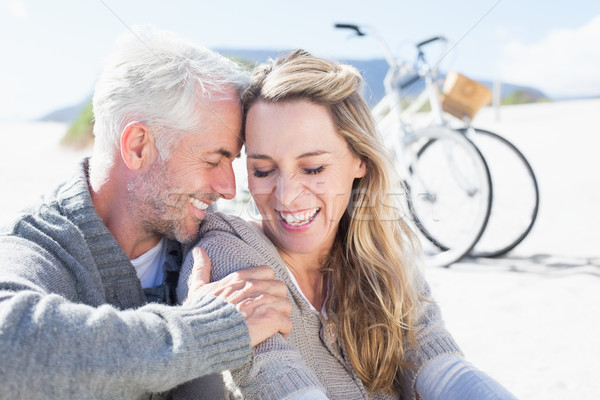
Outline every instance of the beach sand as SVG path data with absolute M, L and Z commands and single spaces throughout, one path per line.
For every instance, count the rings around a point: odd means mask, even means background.
M 595 123 L 600 107 L 600 100 L 574 101 L 502 107 L 499 111 L 489 108 L 483 110 L 474 122 L 478 127 L 491 129 L 513 141 L 529 159 L 538 177 L 541 195 L 539 216 L 532 232 L 520 246 L 506 256 L 498 259 L 467 259 L 448 268 L 427 269 L 425 273 L 444 315 L 448 327 L 471 362 L 498 380 L 522 400 L 600 399 L 600 382 L 597 378 L 600 368 L 600 252 L 600 214 L 596 208 L 600 201 L 600 163 L 596 153 L 600 147 L 600 131 Z M 66 125 L 49 123 L 2 123 L 0 131 L 4 144 L 0 149 L 0 188 L 0 222 L 4 222 L 19 209 L 69 176 L 79 161 L 89 150 L 76 151 L 62 148 L 57 144 L 66 129 Z

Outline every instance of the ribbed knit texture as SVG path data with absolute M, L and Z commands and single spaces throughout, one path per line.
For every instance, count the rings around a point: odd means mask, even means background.
M 262 233 L 241 219 L 217 213 L 207 217 L 201 228 L 201 238 L 198 244 L 206 250 L 212 262 L 212 280 L 218 280 L 236 270 L 267 264 L 275 270 L 275 278 L 287 283 L 293 307 L 292 315 L 293 329 L 287 340 L 280 335 L 276 335 L 254 348 L 254 354 L 252 366 L 232 372 L 229 390 L 232 397 L 240 391 L 246 399 L 284 399 L 300 390 L 320 386 L 330 399 L 348 400 L 355 399 L 385 400 L 390 399 L 416 399 L 415 381 L 420 368 L 428 361 L 443 354 L 460 353 L 460 350 L 444 326 L 438 307 L 432 302 L 422 302 L 418 320 L 417 335 L 419 346 L 408 350 L 408 360 L 415 365 L 415 369 L 404 369 L 401 374 L 402 392 L 400 396 L 392 396 L 382 392 L 368 393 L 348 360 L 343 357 L 343 353 L 330 333 L 334 331 L 320 314 L 313 310 L 292 281 L 275 247 Z M 182 267 L 178 289 L 178 297 L 184 299 L 193 263 L 192 254 L 188 252 Z M 429 288 L 425 283 L 422 295 L 429 297 Z
M 251 359 L 250 337 L 242 315 L 231 305 L 213 296 L 192 297 L 182 306 L 148 304 L 134 269 L 126 255 L 99 218 L 91 200 L 86 178 L 87 164 L 84 160 L 75 176 L 46 197 L 36 206 L 22 213 L 0 232 L 0 398 L 55 399 L 162 399 L 169 389 L 201 375 L 242 366 Z

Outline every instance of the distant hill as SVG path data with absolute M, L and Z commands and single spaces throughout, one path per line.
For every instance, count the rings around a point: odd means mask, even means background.
M 382 98 L 385 92 L 383 84 L 383 80 L 388 69 L 386 61 L 382 59 L 361 60 L 351 59 L 340 59 L 339 61 L 353 65 L 361 72 L 365 81 L 364 97 L 368 104 L 372 106 Z M 517 104 L 549 100 L 547 95 L 535 88 L 507 83 L 501 83 L 501 97 L 503 104 Z M 214 49 L 223 55 L 254 64 L 264 62 L 271 58 L 277 57 L 282 51 L 274 50 L 218 49 Z M 89 98 L 79 104 L 57 110 L 39 119 L 41 121 L 52 121 L 73 123 L 89 103 Z M 411 87 L 406 93 L 409 98 L 412 93 L 420 93 L 425 85 L 421 80 Z M 478 81 L 492 89 L 492 81 L 480 80 Z
M 71 106 L 55 110 L 44 116 L 38 119 L 38 121 L 47 122 L 56 122 L 71 123 L 75 121 L 83 110 L 90 104 L 91 95 L 80 103 L 76 105 Z
M 369 105 L 374 105 L 384 96 L 385 92 L 383 81 L 388 69 L 388 65 L 384 59 L 356 60 L 358 59 L 340 59 L 339 61 L 355 66 L 361 73 L 365 81 L 365 89 L 364 96 Z M 502 102 L 511 104 L 537 102 L 538 101 L 551 100 L 543 92 L 535 88 L 507 83 L 501 83 L 501 96 Z M 259 63 L 278 56 L 282 52 L 275 50 L 257 50 L 235 49 L 214 49 L 224 55 L 230 57 L 247 60 L 253 63 Z M 424 81 L 419 81 L 408 89 L 406 94 L 409 98 L 413 94 L 418 94 L 424 89 Z M 488 80 L 477 80 L 492 90 L 493 82 Z

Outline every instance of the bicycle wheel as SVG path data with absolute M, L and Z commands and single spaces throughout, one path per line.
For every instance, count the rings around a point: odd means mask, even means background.
M 421 240 L 427 266 L 448 266 L 464 257 L 475 245 L 484 232 L 490 213 L 492 198 L 492 190 L 490 174 L 485 160 L 475 145 L 463 135 L 456 131 L 443 127 L 428 127 L 415 132 L 413 140 L 406 144 L 407 165 L 406 184 L 408 191 L 408 207 L 414 224 L 414 228 Z
M 533 169 L 528 161 L 515 145 L 500 135 L 483 129 L 471 128 L 473 132 L 469 132 L 468 136 L 477 146 L 486 160 L 491 173 L 494 195 L 490 219 L 484 233 L 470 253 L 474 257 L 497 257 L 505 254 L 521 243 L 530 232 L 536 220 L 539 207 L 539 188 Z M 468 129 L 459 130 L 467 135 Z

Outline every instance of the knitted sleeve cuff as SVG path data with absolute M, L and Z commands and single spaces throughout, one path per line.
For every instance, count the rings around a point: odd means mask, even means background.
M 411 399 L 419 399 L 416 390 L 416 384 L 417 378 L 424 365 L 436 358 L 441 356 L 454 354 L 462 357 L 462 352 L 452 337 L 448 336 L 439 336 L 431 338 L 428 341 L 420 343 L 418 350 L 414 349 L 409 351 L 408 358 L 414 367 L 404 369 L 401 377 L 404 397 Z
M 276 334 L 258 345 L 253 350 L 254 354 L 252 362 L 243 368 L 232 371 L 229 376 L 225 375 L 226 385 L 231 393 L 241 392 L 244 397 L 259 400 L 268 400 L 287 399 L 298 393 L 311 389 L 324 390 L 321 383 L 297 350 L 288 344 L 281 334 Z
M 318 393 L 323 393 L 324 389 L 314 374 L 308 370 L 295 369 L 287 368 L 285 373 L 276 378 L 271 380 L 267 385 L 253 385 L 255 390 L 251 398 L 259 400 L 270 400 L 291 399 L 295 396 L 306 391 L 314 391 Z
M 248 328 L 243 316 L 235 307 L 222 299 L 212 295 L 202 294 L 197 294 L 190 297 L 182 306 L 169 308 L 181 319 L 182 329 L 181 346 L 187 350 L 182 354 L 182 364 L 194 371 L 199 372 L 193 375 L 200 376 L 229 369 L 239 368 L 251 361 L 252 353 Z

